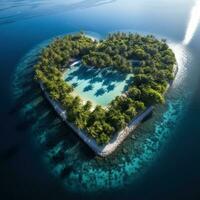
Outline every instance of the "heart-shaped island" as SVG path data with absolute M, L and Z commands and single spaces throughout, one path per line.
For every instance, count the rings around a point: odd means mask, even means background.
M 154 104 L 164 103 L 164 95 L 174 78 L 177 70 L 176 60 L 173 52 L 169 47 L 164 39 L 160 40 L 156 39 L 153 35 L 142 35 L 130 33 L 119 33 L 109 34 L 106 39 L 100 41 L 92 38 L 82 33 L 75 34 L 57 38 L 42 51 L 35 68 L 35 79 L 40 85 L 46 97 L 59 115 L 84 141 L 96 154 L 104 157 L 112 153 L 121 143 L 153 110 Z

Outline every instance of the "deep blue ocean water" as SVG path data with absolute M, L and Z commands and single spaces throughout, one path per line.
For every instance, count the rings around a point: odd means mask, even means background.
M 199 58 L 200 48 L 200 27 L 193 31 L 192 38 L 189 44 L 183 46 L 183 42 L 190 18 L 190 14 L 195 2 L 190 0 L 185 1 L 179 0 L 173 1 L 143 0 L 139 1 L 125 0 L 71 0 L 67 1 L 61 0 L 57 1 L 49 0 L 34 1 L 26 0 L 10 1 L 0 0 L 0 90 L 1 94 L 0 107 L 1 116 L 0 123 L 0 199 L 117 199 L 135 199 L 140 200 L 147 199 L 200 199 L 200 158 L 199 154 L 200 150 L 200 116 L 200 62 Z M 110 157 L 106 159 L 98 159 L 65 124 L 63 124 L 45 100 L 37 86 L 32 80 L 32 67 L 39 52 L 54 37 L 69 33 L 76 32 L 81 30 L 85 31 L 90 35 L 103 38 L 110 32 L 119 31 L 146 33 L 154 34 L 159 37 L 167 38 L 170 45 L 176 54 L 179 66 L 179 70 L 175 80 L 167 95 L 166 104 L 157 107 L 152 117 L 141 125 L 133 135 L 129 137 L 117 151 Z M 65 174 L 61 173 L 65 167 Z

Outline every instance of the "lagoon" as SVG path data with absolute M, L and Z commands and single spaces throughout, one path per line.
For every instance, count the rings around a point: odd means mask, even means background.
M 133 75 L 131 74 L 125 74 L 121 73 L 118 71 L 114 71 L 108 68 L 101 69 L 92 67 L 87 67 L 80 64 L 82 63 L 79 63 L 74 66 L 73 66 L 66 70 L 63 77 L 66 82 L 73 86 L 74 90 L 73 93 L 76 97 L 76 95 L 80 96 L 83 101 L 90 101 L 95 105 L 100 105 L 104 107 L 108 105 L 111 101 L 115 99 L 115 97 L 120 96 L 127 91 L 129 85 L 133 80 Z

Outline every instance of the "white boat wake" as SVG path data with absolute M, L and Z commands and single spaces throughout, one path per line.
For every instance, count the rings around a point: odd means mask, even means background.
M 196 1 L 194 6 L 193 7 L 191 11 L 190 18 L 188 22 L 188 23 L 185 35 L 183 42 L 184 45 L 188 45 L 191 41 L 198 27 L 198 25 L 200 21 L 200 0 L 199 0 L 197 1 Z

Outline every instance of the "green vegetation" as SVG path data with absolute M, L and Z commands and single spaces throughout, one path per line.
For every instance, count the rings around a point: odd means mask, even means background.
M 159 41 L 152 35 L 143 36 L 136 34 L 132 34 L 118 33 L 110 34 L 106 40 L 94 41 L 83 34 L 83 33 L 72 35 L 68 35 L 62 38 L 57 38 L 48 46 L 43 50 L 35 67 L 35 79 L 42 83 L 52 99 L 61 103 L 62 107 L 67 111 L 67 115 L 68 121 L 74 123 L 77 127 L 86 131 L 88 135 L 96 140 L 100 144 L 108 143 L 112 137 L 114 133 L 122 129 L 138 114 L 144 110 L 148 106 L 164 102 L 164 94 L 169 83 L 173 78 L 173 67 L 176 62 L 175 57 L 173 53 L 164 40 Z M 81 62 L 88 67 L 92 66 L 100 68 L 112 67 L 114 69 L 124 73 L 134 73 L 134 78 L 126 93 L 111 102 L 107 109 L 104 109 L 100 106 L 96 106 L 95 110 L 91 110 L 92 106 L 91 101 L 83 104 L 79 96 L 73 97 L 71 93 L 74 89 L 64 81 L 62 77 L 63 71 L 67 69 L 71 63 L 78 59 L 83 61 Z

